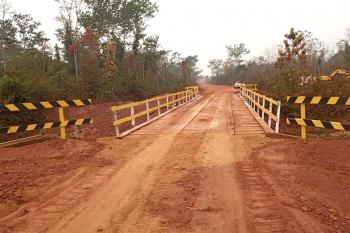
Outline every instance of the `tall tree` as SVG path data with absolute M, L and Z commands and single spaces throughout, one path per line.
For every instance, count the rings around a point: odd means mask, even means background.
M 79 40 L 80 34 L 82 29 L 79 22 L 81 13 L 83 8 L 83 0 L 54 0 L 59 3 L 60 7 L 60 11 L 59 15 L 56 19 L 62 24 L 61 28 L 57 30 L 57 36 L 58 38 L 64 46 L 64 54 L 65 60 L 69 62 L 74 69 L 75 75 L 78 80 L 79 76 L 79 69 L 78 64 L 79 50 L 78 52 L 79 44 Z
M 241 65 L 244 60 L 242 60 L 243 56 L 249 54 L 250 52 L 246 47 L 244 43 L 239 43 L 241 44 L 237 44 L 226 46 L 228 53 L 229 60 L 231 60 L 237 64 L 239 66 Z

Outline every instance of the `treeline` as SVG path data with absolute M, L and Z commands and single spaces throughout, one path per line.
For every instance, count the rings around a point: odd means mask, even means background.
M 350 71 L 350 29 L 348 29 L 346 38 L 339 41 L 336 46 L 336 51 L 330 48 L 313 36 L 311 32 L 305 31 L 298 31 L 292 28 L 287 34 L 281 36 L 281 44 L 267 50 L 265 55 L 247 61 L 243 58 L 250 52 L 244 43 L 227 46 L 228 56 L 226 59 L 215 59 L 210 61 L 208 66 L 211 70 L 212 75 L 211 80 L 212 83 L 233 85 L 238 80 L 248 83 L 257 83 L 261 91 L 271 96 L 284 100 L 286 95 L 341 95 L 350 96 L 350 79 L 343 76 L 336 77 L 331 81 L 321 81 L 320 76 L 331 74 L 336 68 L 343 68 Z
M 144 98 L 162 93 L 182 89 L 187 85 L 192 85 L 199 73 L 197 66 L 198 56 L 183 57 L 179 54 L 161 48 L 158 36 L 152 36 L 146 35 L 147 22 L 158 12 L 158 6 L 150 0 L 106 0 L 102 1 L 88 0 L 54 0 L 61 6 L 57 18 L 61 26 L 57 30 L 57 39 L 61 43 L 51 47 L 50 42 L 44 32 L 40 30 L 41 23 L 36 21 L 28 14 L 14 13 L 7 0 L 1 0 L 0 39 L 0 103 L 16 103 L 21 102 L 81 98 L 91 98 L 104 101 L 127 97 L 136 98 Z

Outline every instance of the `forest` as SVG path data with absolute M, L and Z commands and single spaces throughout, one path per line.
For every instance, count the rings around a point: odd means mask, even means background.
M 44 32 L 40 30 L 41 22 L 36 21 L 31 15 L 13 11 L 9 0 L 1 0 L 0 10 L 1 14 L 0 21 L 0 103 L 16 103 L 66 99 L 91 98 L 99 102 L 127 98 L 137 99 L 156 95 L 161 93 L 183 89 L 187 85 L 192 85 L 200 72 L 197 67 L 198 57 L 194 56 L 183 57 L 179 53 L 161 48 L 158 35 L 146 35 L 147 22 L 156 15 L 158 10 L 158 5 L 150 0 L 105 0 L 101 1 L 87 0 L 53 0 L 61 7 L 57 17 L 61 28 L 57 28 L 56 35 L 59 43 L 54 45 Z
M 332 45 L 327 45 L 317 38 L 309 31 L 303 31 L 292 28 L 284 35 L 281 35 L 281 43 L 266 50 L 265 55 L 254 58 L 250 60 L 244 60 L 245 56 L 251 53 L 244 42 L 227 46 L 227 59 L 216 59 L 210 60 L 208 66 L 212 72 L 211 82 L 217 84 L 227 84 L 232 85 L 238 80 L 247 83 L 251 83 L 258 84 L 260 90 L 283 101 L 287 95 L 323 95 L 328 96 L 337 95 L 350 96 L 350 77 L 337 77 L 331 81 L 322 81 L 319 77 L 331 74 L 335 69 L 342 68 L 346 70 L 350 70 L 350 27 L 346 32 L 346 37 L 340 40 L 336 45 L 336 49 L 332 49 Z

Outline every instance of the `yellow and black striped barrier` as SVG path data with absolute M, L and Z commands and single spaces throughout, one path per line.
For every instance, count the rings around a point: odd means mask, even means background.
M 12 134 L 22 132 L 27 132 L 37 130 L 47 129 L 56 128 L 64 128 L 70 126 L 81 126 L 85 124 L 92 124 L 94 120 L 90 119 L 78 119 L 76 120 L 69 120 L 61 122 L 55 122 L 39 123 L 26 125 L 16 126 L 4 127 L 6 128 L 0 128 L 0 133 L 3 134 Z
M 287 97 L 287 103 L 300 104 L 305 104 L 316 105 L 320 104 L 327 105 L 350 105 L 350 97 L 329 97 L 317 96 L 313 97 L 301 96 L 292 96 Z
M 30 103 L 10 104 L 0 105 L 0 112 L 9 112 L 30 111 L 56 108 L 77 107 L 81 107 L 85 106 L 92 105 L 92 101 L 91 99 L 88 99 L 84 100 L 74 100 L 66 101 L 62 100 L 58 101 L 47 101 L 36 103 Z
M 12 134 L 22 132 L 27 132 L 37 130 L 56 128 L 60 128 L 61 139 L 66 139 L 66 133 L 65 128 L 71 126 L 80 126 L 93 123 L 93 119 L 90 118 L 84 119 L 65 120 L 64 113 L 64 108 L 71 107 L 81 107 L 85 106 L 92 105 L 92 99 L 84 99 L 82 100 L 78 99 L 76 100 L 71 100 L 67 101 L 63 100 L 57 101 L 47 101 L 35 103 L 28 103 L 10 104 L 0 105 L 0 113 L 18 112 L 25 111 L 32 111 L 58 108 L 59 120 L 58 122 L 35 123 L 26 125 L 22 125 L 5 127 L 0 127 L 0 134 Z
M 296 118 L 287 118 L 287 123 L 289 124 L 303 126 L 307 126 L 319 128 L 331 129 L 345 131 L 350 131 L 350 124 L 344 124 L 340 122 L 327 121 L 315 120 L 306 119 Z
M 343 105 L 350 106 L 350 97 L 335 97 L 315 96 L 311 97 L 305 96 L 287 96 L 287 103 L 300 104 L 300 118 L 287 118 L 287 124 L 295 125 L 299 125 L 301 128 L 301 135 L 302 139 L 306 139 L 307 135 L 306 128 L 307 126 L 319 128 L 331 129 L 345 131 L 345 130 L 350 131 L 350 125 L 341 123 L 342 122 L 325 121 L 309 119 L 306 119 L 306 104 L 313 105 Z

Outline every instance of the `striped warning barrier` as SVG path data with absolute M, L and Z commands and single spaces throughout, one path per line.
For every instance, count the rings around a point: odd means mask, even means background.
M 85 124 L 92 124 L 93 120 L 89 118 L 85 119 L 84 118 L 71 120 L 65 120 L 64 113 L 64 108 L 71 107 L 81 107 L 85 106 L 92 105 L 92 99 L 78 99 L 76 100 L 71 100 L 67 101 L 63 100 L 57 101 L 47 101 L 35 103 L 26 103 L 10 104 L 0 105 L 0 113 L 18 112 L 27 111 L 33 111 L 47 109 L 51 109 L 58 108 L 59 122 L 33 123 L 33 124 L 13 126 L 4 127 L 0 127 L 0 134 L 12 134 L 22 132 L 27 132 L 36 130 L 56 128 L 60 128 L 61 139 L 66 139 L 66 133 L 65 128 L 71 126 L 81 126 Z
M 35 103 L 28 103 L 10 104 L 0 105 L 0 112 L 10 112 L 29 111 L 40 110 L 45 109 L 60 108 L 60 107 L 64 108 L 69 107 L 81 107 L 85 106 L 92 105 L 92 100 L 90 99 L 87 99 L 83 100 L 72 100 L 66 101 L 62 100 L 58 101 L 47 101 Z
M 287 118 L 287 123 L 289 124 L 303 126 L 309 126 L 319 128 L 331 129 L 345 131 L 345 130 L 350 131 L 350 124 L 344 124 L 340 122 L 327 121 L 315 120 L 308 119 L 294 118 Z
M 300 118 L 287 118 L 287 124 L 295 125 L 299 125 L 301 128 L 301 138 L 306 140 L 307 135 L 306 128 L 307 126 L 319 128 L 331 129 L 344 131 L 346 130 L 350 130 L 350 125 L 341 123 L 342 122 L 325 121 L 310 119 L 306 119 L 306 104 L 313 105 L 345 105 L 350 106 L 350 97 L 335 97 L 315 96 L 311 97 L 305 96 L 287 96 L 287 103 L 300 104 Z
M 46 129 L 57 128 L 61 128 L 71 126 L 81 126 L 85 124 L 91 124 L 93 123 L 93 119 L 78 119 L 76 120 L 69 120 L 61 122 L 54 122 L 40 123 L 25 125 L 17 126 L 13 126 L 2 128 L 0 128 L 0 133 L 3 134 L 12 134 L 22 132 L 27 132 L 37 130 Z
M 287 97 L 287 103 L 302 104 L 307 104 L 316 105 L 320 104 L 327 105 L 350 105 L 350 97 L 329 97 L 317 96 L 313 97 L 301 96 L 291 96 Z

